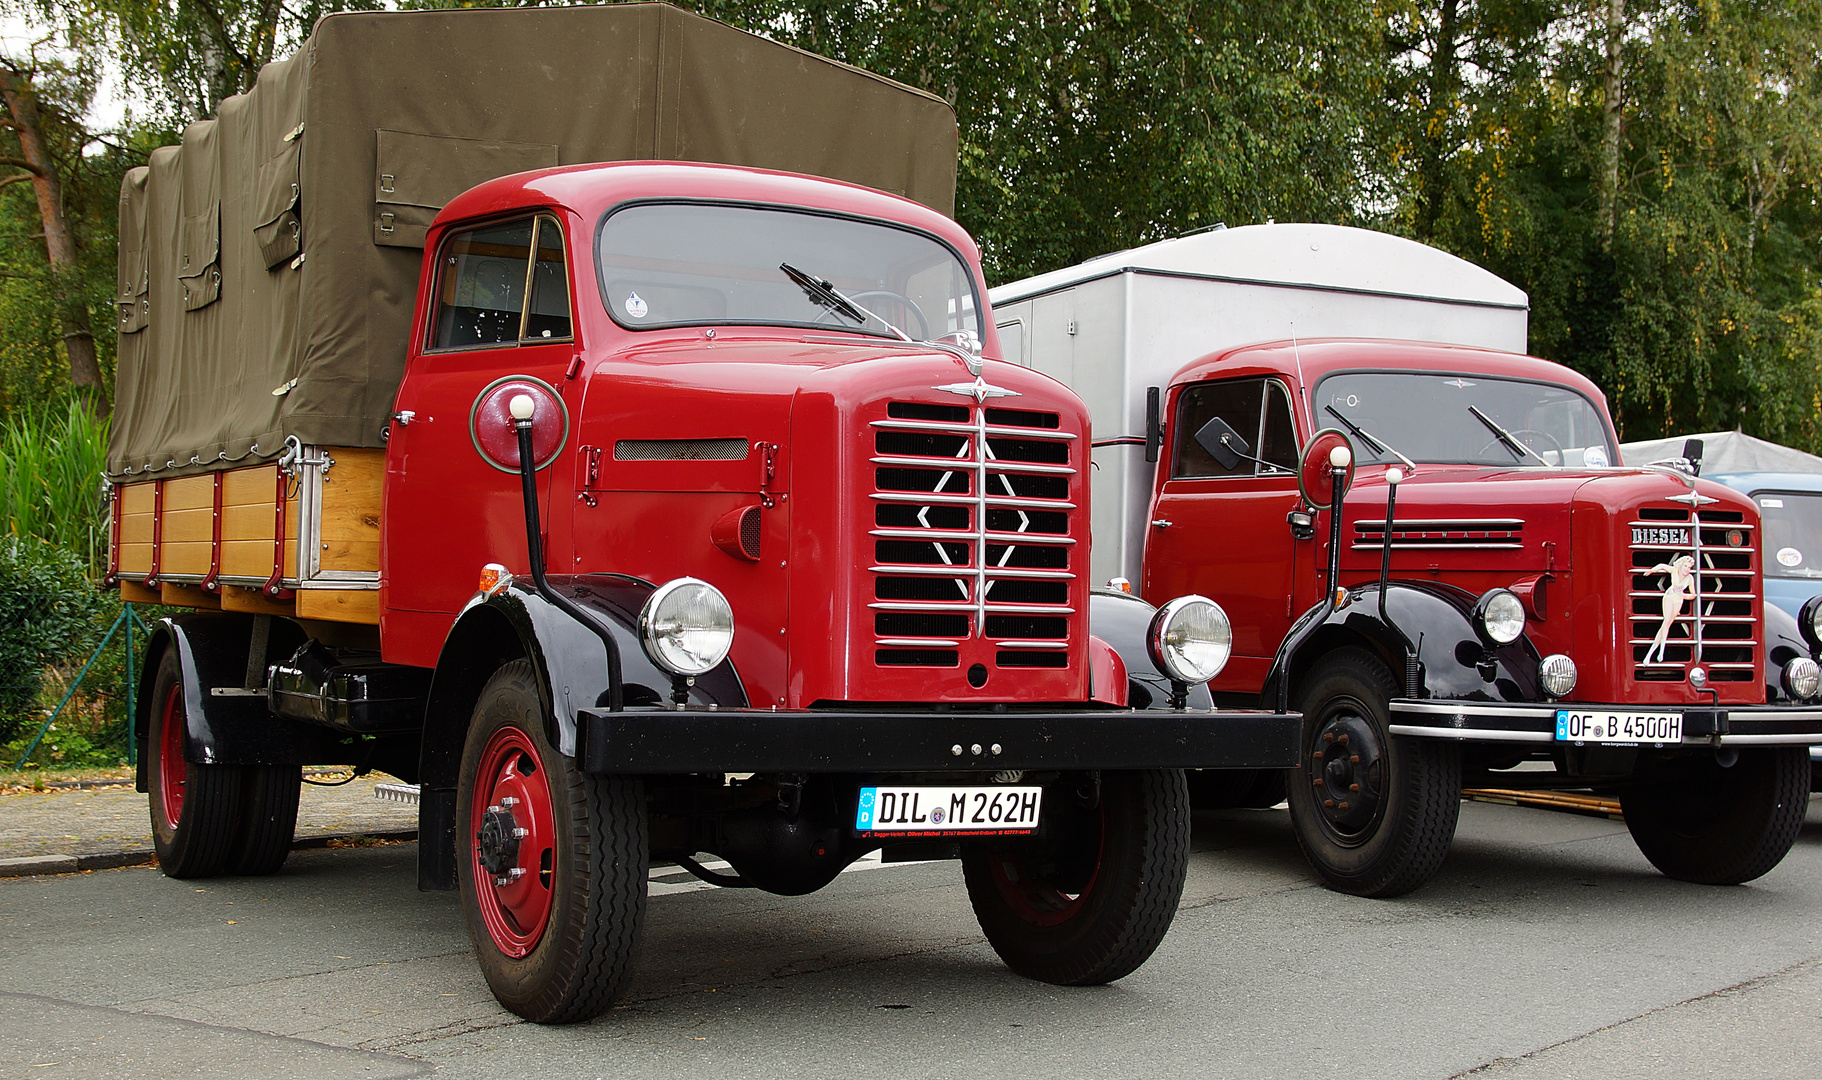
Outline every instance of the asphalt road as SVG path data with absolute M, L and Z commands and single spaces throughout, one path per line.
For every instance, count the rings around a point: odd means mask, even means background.
M 275 878 L 180 883 L 146 868 L 0 881 L 0 1077 L 693 1077 L 1451 1077 L 1528 1078 L 1808 1077 L 1822 1070 L 1822 804 L 1813 802 L 1804 834 L 1780 868 L 1749 887 L 1713 889 L 1670 882 L 1651 871 L 1617 821 L 1468 803 L 1455 849 L 1438 880 L 1404 900 L 1368 902 L 1314 886 L 1279 810 L 1199 815 L 1188 890 L 1171 935 L 1146 967 L 1111 987 L 1066 990 L 1021 980 L 1004 970 L 978 934 L 954 863 L 883 867 L 847 874 L 818 895 L 794 899 L 656 883 L 642 962 L 626 1004 L 591 1025 L 552 1029 L 522 1023 L 493 1003 L 471 959 L 454 895 L 416 893 L 412 845 L 302 852 Z

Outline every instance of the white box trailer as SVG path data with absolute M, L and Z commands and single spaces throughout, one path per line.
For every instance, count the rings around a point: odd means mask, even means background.
M 1187 364 L 1210 354 L 1259 342 L 1342 337 L 1418 340 L 1525 351 L 1529 297 L 1518 287 L 1458 257 L 1414 241 L 1369 230 L 1318 224 L 1266 224 L 1203 232 L 1090 259 L 1085 263 L 999 286 L 989 292 L 1004 356 L 1053 376 L 1074 388 L 1090 406 L 1093 428 L 1092 574 L 1097 583 L 1119 575 L 1138 582 L 1153 467 L 1146 454 L 1147 397 Z

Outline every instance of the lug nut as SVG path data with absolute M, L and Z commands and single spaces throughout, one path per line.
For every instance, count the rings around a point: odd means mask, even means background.
M 516 827 L 514 830 L 514 836 L 521 839 L 530 835 L 530 830 L 525 827 Z
M 1340 744 L 1345 745 L 1349 743 L 1349 734 L 1344 733 L 1339 735 L 1337 740 Z
M 501 812 L 501 806 L 497 804 L 488 807 L 487 812 L 491 814 L 497 814 Z
M 1337 805 L 1333 799 L 1326 799 L 1324 803 L 1325 808 L 1333 808 Z
M 1359 764 L 1361 760 L 1360 755 L 1356 754 L 1350 756 L 1349 761 L 1353 764 Z
M 511 880 L 516 880 L 521 877 L 527 872 L 523 867 L 514 867 L 508 870 L 508 875 Z M 1342 807 L 1345 808 L 1345 803 Z
M 509 808 L 519 804 L 519 800 L 513 797 L 503 797 L 500 801 L 500 806 Z
M 1332 743 L 1336 741 L 1336 735 L 1332 732 L 1325 732 L 1323 735 L 1323 739 L 1325 743 Z
M 1357 792 L 1361 789 L 1358 783 L 1353 783 L 1349 785 L 1349 792 Z
M 1324 785 L 1324 779 L 1320 777 L 1313 778 L 1313 786 L 1320 787 Z
M 1338 809 L 1345 811 L 1350 809 L 1348 802 L 1342 801 L 1339 805 Z

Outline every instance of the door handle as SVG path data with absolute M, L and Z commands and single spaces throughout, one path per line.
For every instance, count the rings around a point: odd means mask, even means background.
M 1153 527 L 1160 528 L 1165 528 L 1170 527 L 1173 523 L 1166 519 L 1156 519 L 1150 523 Z

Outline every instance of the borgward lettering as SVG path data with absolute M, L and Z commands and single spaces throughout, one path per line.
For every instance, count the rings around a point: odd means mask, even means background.
M 978 375 L 972 383 L 957 383 L 933 387 L 936 391 L 953 393 L 973 397 L 979 404 L 989 398 L 1019 396 L 1018 392 L 1002 388 L 987 383 Z

